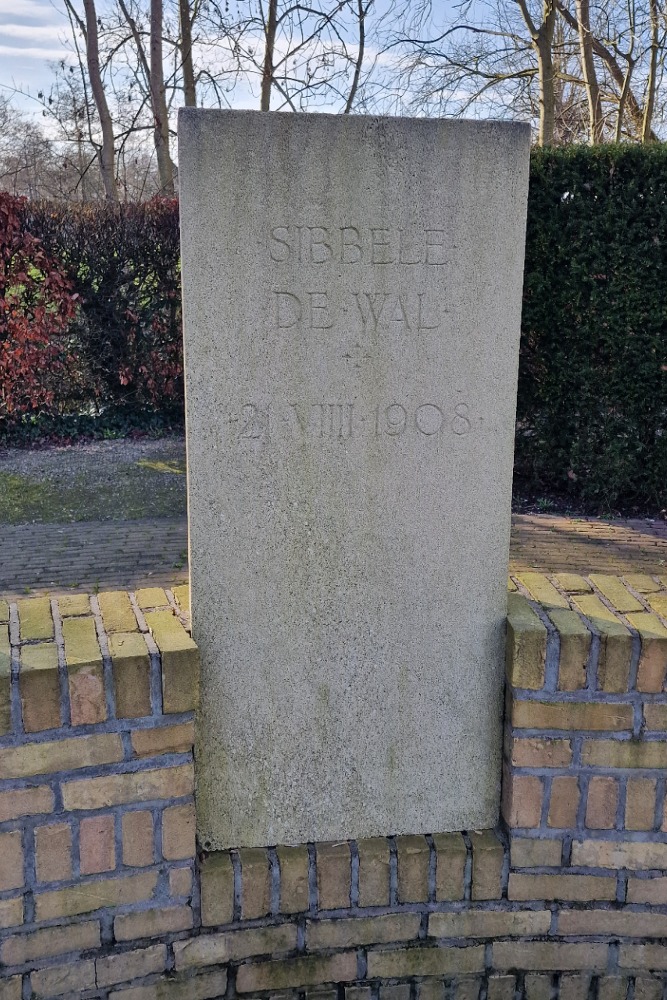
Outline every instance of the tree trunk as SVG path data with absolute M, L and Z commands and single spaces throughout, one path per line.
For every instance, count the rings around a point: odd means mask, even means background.
M 192 25 L 189 0 L 179 0 L 180 38 L 180 45 L 183 80 L 184 103 L 186 107 L 196 107 L 196 89 L 192 51 Z
M 576 0 L 581 66 L 586 90 L 589 109 L 589 140 L 591 144 L 599 144 L 602 140 L 602 132 L 603 122 L 601 98 L 596 74 L 590 25 L 590 0 Z
M 657 0 L 649 0 L 651 27 L 650 61 L 643 120 L 642 125 L 641 140 L 644 144 L 652 140 L 652 134 L 651 125 L 654 111 L 659 45 L 659 25 Z
M 370 0 L 368 7 L 364 8 L 364 0 L 358 0 L 358 9 L 359 39 L 358 52 L 353 79 L 344 110 L 345 115 L 350 113 L 359 85 L 361 73 L 365 52 L 365 20 L 368 9 L 374 0 Z
M 644 124 L 644 114 L 632 90 L 627 83 L 628 78 L 611 51 L 596 37 L 591 36 L 591 41 L 594 54 L 606 64 L 613 79 L 621 93 L 625 92 L 626 98 L 624 108 L 632 121 L 638 135 L 642 136 Z M 574 17 L 561 0 L 556 0 L 559 11 L 566 22 L 574 30 L 578 32 L 578 20 Z M 651 129 L 649 137 L 652 142 L 657 138 Z
M 278 0 L 269 0 L 269 9 L 267 22 L 264 60 L 261 89 L 260 110 L 267 112 L 270 108 L 270 101 L 273 78 L 273 72 L 275 41 L 277 26 L 277 12 Z
M 162 44 L 163 16 L 162 0 L 151 0 L 150 79 L 151 101 L 154 119 L 154 141 L 156 152 L 160 185 L 160 193 L 170 196 L 174 196 L 174 172 L 169 150 L 169 129 L 164 78 Z
M 97 17 L 94 0 L 83 0 L 86 22 L 86 56 L 89 78 L 102 132 L 102 145 L 99 151 L 100 170 L 107 201 L 118 204 L 118 193 L 115 175 L 115 140 L 112 121 L 107 102 L 100 70 Z
M 553 40 L 556 17 L 556 12 L 553 0 L 544 0 L 543 15 L 543 20 L 533 40 L 533 45 L 536 51 L 538 60 L 538 74 L 540 93 L 539 101 L 540 113 L 538 145 L 543 146 L 553 145 L 555 128 L 555 97 L 553 51 Z

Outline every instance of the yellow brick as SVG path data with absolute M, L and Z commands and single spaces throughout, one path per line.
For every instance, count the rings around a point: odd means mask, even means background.
M 190 616 L 190 586 L 186 584 L 186 585 L 177 586 L 173 588 L 172 592 L 179 606 L 186 615 Z
M 661 593 L 660 594 L 648 597 L 648 602 L 653 610 L 663 618 L 667 618 L 667 594 Z
M 606 621 L 622 625 L 621 619 L 601 601 L 596 595 L 590 594 L 585 594 L 571 597 L 572 602 L 577 609 L 588 618 L 592 620 L 597 628 L 597 621 Z
M 163 588 L 153 587 L 155 588 L 146 588 L 136 591 L 135 596 L 139 607 L 143 610 L 162 607 L 170 605 L 166 594 Z
M 116 713 L 119 718 L 136 718 L 151 715 L 150 680 L 150 658 L 144 637 L 140 632 L 118 633 L 109 635 L 109 650 L 112 660 L 112 665 L 116 703 Z
M 340 983 L 354 981 L 357 977 L 357 959 L 355 950 L 328 956 L 312 956 L 295 958 L 290 960 L 241 965 L 238 969 L 236 986 L 239 993 L 252 993 L 305 987 L 328 983 Z
M 595 900 L 614 900 L 616 892 L 616 879 L 611 877 L 581 875 L 577 874 L 559 875 L 534 875 L 511 872 L 509 879 L 508 898 L 514 901 L 557 900 L 585 902 Z
M 151 899 L 156 888 L 158 876 L 156 872 L 146 872 L 128 877 L 106 879 L 89 882 L 80 881 L 77 885 L 68 888 L 35 894 L 36 920 L 40 921 L 63 917 L 73 916 L 110 906 L 122 906 Z
M 72 594 L 70 595 L 62 595 L 58 597 L 58 606 L 60 613 L 63 618 L 71 616 L 90 615 L 91 611 L 89 596 L 85 594 Z
M 646 726 L 649 731 L 654 731 L 667 730 L 667 704 L 658 704 L 644 703 L 644 715 L 646 722 Z
M 493 967 L 499 969 L 522 969 L 538 971 L 549 971 L 581 970 L 602 971 L 607 968 L 608 944 L 550 942 L 497 942 L 493 943 L 492 961 Z
M 591 634 L 576 613 L 569 610 L 553 609 L 548 612 L 550 618 L 558 632 L 560 641 L 559 674 L 558 686 L 560 690 L 575 690 L 583 688 L 586 683 L 586 666 L 591 643 Z
M 134 753 L 137 757 L 143 757 L 159 755 L 167 753 L 185 753 L 192 749 L 194 742 L 194 725 L 192 721 L 177 725 L 156 727 L 151 729 L 135 729 L 131 734 L 131 740 Z
M 512 936 L 536 936 L 549 933 L 551 914 L 549 910 L 535 911 L 496 912 L 471 910 L 467 912 L 457 913 L 433 913 L 429 916 L 428 935 L 439 939 L 471 937 L 476 938 L 496 938 Z
M 166 948 L 164 944 L 156 944 L 149 947 L 127 952 L 121 952 L 98 958 L 95 963 L 96 969 L 96 986 L 101 987 L 108 986 L 128 981 L 154 973 L 158 973 L 164 970 L 166 959 Z
M 7 626 L 0 623 L 0 736 L 11 730 L 11 651 Z
M 99 593 L 98 600 L 106 633 L 119 632 L 132 632 L 138 630 L 138 624 L 128 594 L 122 591 Z
M 201 909 L 203 926 L 214 926 L 229 923 L 233 920 L 234 904 L 234 873 L 230 856 L 225 852 L 216 852 L 204 858 L 201 864 Z
M 657 616 L 645 612 L 641 613 L 629 613 L 626 617 L 631 626 L 637 630 L 641 638 L 641 651 L 638 670 L 637 686 L 638 690 L 656 693 L 662 691 L 667 665 L 667 628 L 662 624 Z
M 585 766 L 596 766 L 608 768 L 667 768 L 667 742 L 659 741 L 615 741 L 614 740 L 585 740 L 583 748 L 582 761 Z
M 0 983 L 0 1000 L 21 1000 L 23 995 L 22 988 L 22 975 L 16 975 L 8 978 L 6 976 Z
M 21 647 L 19 683 L 24 728 L 28 732 L 35 732 L 59 727 L 61 723 L 60 698 L 60 689 L 58 673 L 58 652 L 54 643 L 41 643 Z
M 592 587 L 583 576 L 573 573 L 561 573 L 554 575 L 554 579 L 559 587 L 568 593 L 575 594 L 592 592 Z
M 63 620 L 63 635 L 65 646 L 65 656 L 68 667 L 78 667 L 92 665 L 102 665 L 102 656 L 98 641 L 94 618 L 90 617 L 81 617 Z
M 101 652 L 99 645 L 94 619 L 90 617 L 79 617 L 63 619 L 63 632 L 70 699 L 72 725 L 92 724 L 106 720 L 107 715 Z
M 646 574 L 626 574 L 623 579 L 626 584 L 638 593 L 647 594 L 658 592 L 661 588 L 659 584 L 650 576 Z
M 21 965 L 70 952 L 81 951 L 100 947 L 100 925 L 98 921 L 89 921 L 81 923 L 37 929 L 26 935 L 16 935 L 5 939 L 0 946 L 0 961 L 7 966 Z
M 157 611 L 145 613 L 146 622 L 160 651 L 162 664 L 163 702 L 163 709 L 165 713 L 189 711 L 197 707 L 199 687 L 199 656 L 197 647 L 177 617 L 171 611 Z
M 192 939 L 174 943 L 175 967 L 177 971 L 210 965 L 225 964 L 231 961 L 240 961 L 251 956 L 287 953 L 296 949 L 297 941 L 297 929 L 295 924 L 283 924 L 278 926 L 262 928 L 253 928 L 202 936 Z
M 625 944 L 621 943 L 619 949 L 618 963 L 620 969 L 637 969 L 655 971 L 662 971 L 667 970 L 667 949 L 663 945 L 651 944 Z
M 461 834 L 433 834 L 433 840 L 436 852 L 436 898 L 437 902 L 444 901 L 460 900 L 464 899 L 465 868 L 467 853 L 466 845 Z
M 472 899 L 476 901 L 481 900 L 499 899 L 501 895 L 501 876 L 504 858 L 504 848 L 493 831 L 483 831 L 470 833 L 473 854 L 472 867 Z
M 630 669 L 632 654 L 632 637 L 627 629 L 619 623 L 597 619 L 593 620 L 593 624 L 600 634 L 600 644 L 597 671 L 597 681 L 600 689 L 612 693 L 622 693 L 628 690 Z
M 589 866 L 597 868 L 618 869 L 626 869 L 634 871 L 667 868 L 667 843 L 655 843 L 594 840 L 585 840 L 581 842 L 575 841 L 572 846 L 572 866 Z
M 430 850 L 426 838 L 422 836 L 401 836 L 396 838 L 398 877 L 398 903 L 417 902 L 427 902 L 429 891 L 429 876 Z
M 610 703 L 562 702 L 522 701 L 514 700 L 512 706 L 512 725 L 517 728 L 543 729 L 571 731 L 578 730 L 601 731 L 632 731 L 634 716 L 632 704 Z
M 193 924 L 193 914 L 189 906 L 167 907 L 161 904 L 159 907 L 116 916 L 114 920 L 114 934 L 116 941 L 128 941 L 143 938 L 149 938 L 191 929 Z
M 533 599 L 545 607 L 554 608 L 569 609 L 570 605 L 566 598 L 560 594 L 545 575 L 538 573 L 523 573 L 516 577 L 529 593 Z
M 194 785 L 193 764 L 174 766 L 123 774 L 68 781 L 62 784 L 63 805 L 65 810 L 92 809 L 106 808 L 121 804 L 163 799 L 181 798 L 192 793 Z
M 506 672 L 508 680 L 514 687 L 538 690 L 543 687 L 546 651 L 547 630 L 527 600 L 520 594 L 508 594 L 508 606 L 506 648 Z
M 396 913 L 385 915 L 361 918 L 307 921 L 307 947 L 309 951 L 318 951 L 331 948 L 347 948 L 417 939 L 420 927 L 420 915 L 415 913 Z
M 462 975 L 484 971 L 484 946 L 454 947 L 422 947 L 408 949 L 371 951 L 368 955 L 368 978 L 390 978 L 422 976 Z
M 595 910 L 564 910 L 558 914 L 558 935 L 591 935 L 591 917 L 594 916 L 595 924 L 595 934 L 617 937 L 644 937 L 663 938 L 667 937 L 667 915 L 650 912 L 645 913 Z
M 308 910 L 309 906 L 309 860 L 308 849 L 304 844 L 299 846 L 286 846 L 277 848 L 280 871 L 280 913 L 296 913 Z
M 607 599 L 617 611 L 624 613 L 644 610 L 642 605 L 627 589 L 621 582 L 618 577 L 601 574 L 591 574 L 590 579 L 593 584 Z
M 15 927 L 23 923 L 23 896 L 0 900 L 0 929 L 6 929 L 11 927 Z
M 17 602 L 20 626 L 20 637 L 22 641 L 50 639 L 54 637 L 54 628 L 49 597 L 24 599 Z
M 5 778 L 22 778 L 36 775 L 76 769 L 95 765 L 120 762 L 124 755 L 121 739 L 118 734 L 109 733 L 58 740 L 52 742 L 36 743 L 0 749 L 0 773 Z

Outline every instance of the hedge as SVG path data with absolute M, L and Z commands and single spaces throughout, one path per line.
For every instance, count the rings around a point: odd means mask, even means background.
M 590 511 L 657 511 L 667 504 L 667 147 L 585 146 L 532 152 L 515 459 L 515 490 L 524 497 L 556 497 L 559 502 Z M 3 407 L 2 364 L 0 368 L 0 439 L 10 442 L 50 433 L 122 433 L 133 427 L 181 426 L 183 418 L 182 357 L 177 203 L 157 200 L 120 208 L 20 203 L 23 226 L 64 281 L 64 295 L 78 297 L 76 314 L 65 332 L 54 330 L 52 336 L 70 361 L 69 375 L 55 383 L 47 363 L 40 368 L 51 395 L 35 391 L 34 404 L 12 412 Z M 0 311 L 0 346 L 6 356 L 17 347 Z M 0 214 L 0 252 L 7 243 Z
M 557 493 L 592 510 L 639 509 L 655 511 L 667 506 L 667 147 L 660 145 L 646 147 L 628 146 L 573 147 L 532 152 L 516 439 L 515 488 L 534 495 L 542 491 Z

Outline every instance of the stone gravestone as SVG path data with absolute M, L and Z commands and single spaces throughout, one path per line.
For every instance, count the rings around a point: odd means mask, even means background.
M 499 792 L 501 696 L 515 408 L 530 128 L 520 124 L 190 110 L 180 112 L 179 127 L 193 631 L 202 655 L 203 696 L 197 762 L 198 826 L 203 843 L 213 849 L 486 827 L 496 824 Z

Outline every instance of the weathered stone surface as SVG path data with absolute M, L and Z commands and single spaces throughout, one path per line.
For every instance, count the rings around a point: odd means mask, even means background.
M 502 663 L 529 130 L 525 125 L 316 115 L 293 116 L 185 109 L 179 127 L 186 360 L 193 635 L 201 650 L 204 698 L 200 731 L 198 798 L 200 836 L 218 848 L 485 828 L 496 823 L 498 803 Z

